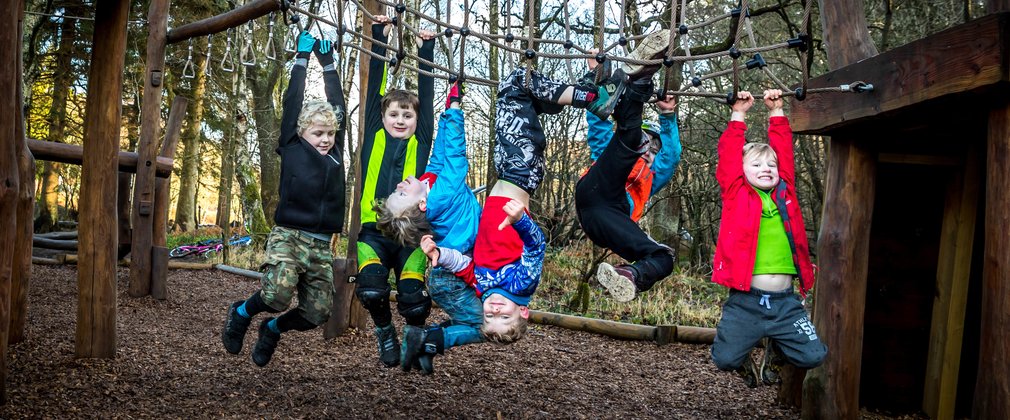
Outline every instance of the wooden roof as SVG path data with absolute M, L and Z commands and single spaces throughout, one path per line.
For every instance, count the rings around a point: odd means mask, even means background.
M 809 88 L 837 86 L 859 80 L 873 84 L 874 91 L 866 93 L 826 93 L 809 95 L 805 101 L 793 100 L 790 113 L 791 124 L 795 132 L 813 134 L 830 134 L 834 131 L 913 110 L 920 104 L 943 97 L 969 92 L 982 95 L 973 95 L 967 100 L 1008 101 L 1005 96 L 996 97 L 987 95 L 995 92 L 1010 93 L 1010 11 L 987 16 L 902 46 L 812 79 L 808 83 Z

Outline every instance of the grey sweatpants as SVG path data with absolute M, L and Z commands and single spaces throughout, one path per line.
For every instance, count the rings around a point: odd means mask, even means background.
M 801 368 L 813 368 L 821 364 L 828 350 L 818 337 L 813 325 L 799 299 L 792 289 L 779 292 L 769 292 L 753 288 L 748 292 L 731 290 L 730 295 L 723 307 L 722 317 L 717 328 L 717 334 L 711 350 L 713 361 L 720 370 L 737 370 L 743 363 L 744 359 L 762 338 L 769 337 L 788 363 Z

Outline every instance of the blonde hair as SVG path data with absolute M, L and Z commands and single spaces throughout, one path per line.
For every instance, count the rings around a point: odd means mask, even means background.
M 311 101 L 304 104 L 297 121 L 299 132 L 302 132 L 309 128 L 313 123 L 318 123 L 322 125 L 329 125 L 339 130 L 338 123 L 342 116 L 338 116 L 332 105 L 324 101 Z
M 418 247 L 422 236 L 432 234 L 432 228 L 424 212 L 416 205 L 410 206 L 400 214 L 395 214 L 386 206 L 386 199 L 373 201 L 373 210 L 376 214 L 376 228 L 386 237 L 403 246 Z
M 777 155 L 774 149 L 769 144 L 758 142 L 751 142 L 743 145 L 743 156 L 745 161 L 750 156 L 767 158 L 771 158 L 777 162 Z
M 528 319 L 518 316 L 512 317 L 515 321 L 509 328 L 504 331 L 491 331 L 487 329 L 487 324 L 482 324 L 480 331 L 484 339 L 489 342 L 497 344 L 510 344 L 515 342 L 522 338 L 527 333 L 528 325 Z

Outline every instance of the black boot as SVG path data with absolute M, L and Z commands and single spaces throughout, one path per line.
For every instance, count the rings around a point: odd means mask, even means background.
M 400 364 L 403 371 L 408 372 L 413 368 L 421 370 L 421 367 L 417 358 L 419 353 L 423 352 L 424 342 L 424 329 L 418 326 L 406 325 L 403 330 L 403 339 L 401 345 L 400 360 Z
M 433 361 L 434 356 L 444 354 L 444 329 L 440 326 L 435 326 L 425 331 L 423 343 L 424 343 L 424 351 L 418 357 L 419 362 L 422 374 L 431 374 L 434 372 Z
M 244 337 L 251 322 L 251 318 L 247 318 L 240 315 L 237 310 L 245 301 L 236 301 L 229 308 L 224 328 L 222 334 L 222 341 L 226 350 L 232 354 L 239 354 L 243 345 Z
M 275 318 L 271 317 L 263 320 L 260 325 L 259 330 L 259 337 L 254 347 L 252 354 L 252 359 L 257 366 L 263 367 L 269 363 L 276 348 L 277 344 L 280 339 L 280 334 L 271 330 L 267 324 Z
M 392 323 L 384 327 L 376 327 L 375 332 L 378 344 L 378 348 L 380 360 L 386 367 L 393 367 L 400 364 L 400 345 L 395 328 Z

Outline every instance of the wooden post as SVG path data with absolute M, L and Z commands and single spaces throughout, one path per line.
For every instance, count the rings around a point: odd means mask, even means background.
M 952 179 L 947 188 L 937 267 L 936 294 L 933 304 L 932 319 L 923 402 L 923 410 L 933 419 L 952 419 L 954 415 L 966 306 L 972 259 L 980 181 L 978 149 L 970 146 L 962 173 Z
M 188 99 L 180 96 L 175 96 L 169 113 L 169 117 L 165 127 L 165 137 L 159 153 L 159 159 L 163 158 L 173 161 L 176 153 L 181 133 L 181 127 L 185 117 Z M 168 219 L 168 210 L 170 202 L 170 177 L 156 179 L 153 224 L 153 245 L 162 247 L 166 246 Z
M 95 28 L 88 80 L 88 95 L 84 126 L 84 149 L 80 206 L 80 243 L 78 273 L 78 302 L 75 353 L 77 358 L 113 358 L 116 351 L 116 256 L 117 234 L 116 230 L 117 154 L 119 150 L 122 84 L 125 55 L 126 30 L 129 2 L 124 0 L 108 0 L 96 3 Z
M 144 296 L 150 293 L 151 281 L 151 270 L 153 219 L 152 215 L 155 189 L 155 178 L 154 174 L 159 127 L 161 122 L 161 102 L 164 71 L 167 23 L 170 0 L 153 0 L 150 5 L 148 16 L 149 34 L 147 42 L 147 55 L 144 91 L 141 113 L 141 129 L 138 147 L 138 164 L 134 190 L 132 224 L 134 228 L 131 246 L 131 267 L 128 294 L 134 297 Z
M 875 189 L 876 163 L 873 155 L 851 138 L 834 137 L 831 141 L 825 201 L 820 234 L 817 242 L 820 267 L 815 299 L 814 320 L 819 337 L 828 348 L 828 355 L 822 366 L 809 371 L 804 382 L 802 412 L 803 418 L 852 419 L 859 417 L 859 391 L 863 327 L 868 261 L 869 227 L 871 223 Z
M 362 191 L 360 156 L 361 156 L 361 146 L 364 142 L 364 114 L 366 99 L 365 89 L 361 88 L 359 92 L 358 121 L 358 135 L 359 145 L 356 149 L 354 169 L 354 199 L 352 200 L 351 221 L 349 228 L 345 276 L 338 276 L 334 272 L 334 281 L 348 281 L 357 274 L 357 240 L 360 230 L 360 199 Z M 363 329 L 368 319 L 367 313 L 353 292 L 355 288 L 354 284 L 341 285 L 335 283 L 335 292 L 331 316 L 324 327 L 324 338 L 332 338 L 341 334 L 349 328 Z M 359 55 L 359 86 L 366 86 L 368 79 L 370 56 L 362 51 Z M 361 5 L 364 9 L 374 13 L 380 10 L 380 6 L 376 0 L 363 0 Z M 370 34 L 370 22 L 365 21 L 365 15 L 361 12 L 362 26 L 362 31 Z M 362 39 L 361 48 L 367 51 L 371 49 L 371 43 Z
M 18 160 L 18 167 L 20 183 L 17 208 L 17 228 L 14 261 L 12 267 L 14 271 L 12 279 L 10 305 L 10 324 L 7 345 L 14 344 L 23 341 L 27 315 L 28 299 L 28 289 L 32 268 L 32 253 L 33 217 L 35 202 L 35 161 L 25 142 L 25 122 L 21 107 L 23 103 L 23 85 L 21 78 L 24 66 L 18 53 L 17 68 L 18 81 L 15 102 L 17 106 L 15 131 Z M 23 25 L 23 6 L 14 9 L 20 12 L 18 26 L 18 39 L 22 39 Z
M 16 150 L 16 143 L 24 140 L 17 132 L 17 119 L 15 115 L 22 111 L 17 97 L 19 74 L 17 67 L 8 65 L 0 69 L 0 95 L 6 95 L 0 99 L 0 404 L 6 402 L 7 355 L 8 331 L 10 320 L 10 306 L 12 271 L 15 256 L 16 216 L 19 182 L 19 177 Z M 16 0 L 14 5 L 10 5 L 0 12 L 0 63 L 17 63 L 21 53 L 21 41 L 18 27 L 20 14 L 23 6 Z
M 991 111 L 989 115 L 985 224 L 986 229 L 982 286 L 981 331 L 978 371 L 972 417 L 976 419 L 1004 418 L 1010 411 L 1010 357 L 1010 284 L 1010 242 L 1007 235 L 1010 230 L 1010 189 L 1010 106 L 1005 103 L 1002 107 Z

